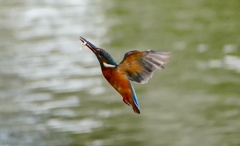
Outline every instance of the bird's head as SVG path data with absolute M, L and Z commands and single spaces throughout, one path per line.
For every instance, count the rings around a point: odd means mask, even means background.
M 112 58 L 109 53 L 102 49 L 97 47 L 90 42 L 85 39 L 82 37 L 78 38 L 83 42 L 83 46 L 87 46 L 96 56 L 98 59 L 100 63 L 101 67 L 108 67 L 113 68 L 117 66 L 117 64 Z

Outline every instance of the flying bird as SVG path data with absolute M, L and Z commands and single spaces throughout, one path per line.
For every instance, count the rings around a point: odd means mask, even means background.
M 119 64 L 115 62 L 108 52 L 101 48 L 97 47 L 87 40 L 82 37 L 79 38 L 83 43 L 82 49 L 86 45 L 97 57 L 101 67 L 102 73 L 105 78 L 113 87 L 123 98 L 123 102 L 132 107 L 135 113 L 140 114 L 140 108 L 136 93 L 130 81 L 142 84 L 147 83 L 150 77 L 152 77 L 153 73 L 156 69 L 163 69 L 170 55 L 170 52 L 163 52 L 150 50 L 144 51 L 133 50 L 126 53 L 123 59 Z

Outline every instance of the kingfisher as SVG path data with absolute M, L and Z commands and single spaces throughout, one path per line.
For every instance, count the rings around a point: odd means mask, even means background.
M 156 69 L 164 69 L 164 64 L 166 64 L 169 57 L 171 53 L 169 52 L 163 52 L 151 50 L 142 51 L 134 50 L 130 51 L 126 53 L 123 59 L 119 64 L 115 62 L 108 52 L 101 48 L 97 47 L 83 37 L 79 37 L 80 41 L 84 43 L 82 47 L 86 46 L 95 54 L 100 64 L 103 76 L 123 98 L 123 102 L 132 107 L 133 111 L 138 114 L 140 114 L 140 106 L 137 97 L 136 93 L 130 81 L 142 84 L 147 83 L 150 77 L 152 77 L 153 73 Z

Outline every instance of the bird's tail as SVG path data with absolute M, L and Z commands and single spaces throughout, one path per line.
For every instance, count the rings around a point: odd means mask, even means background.
M 140 114 L 140 108 L 136 94 L 134 89 L 132 85 L 131 84 L 132 98 L 130 98 L 130 102 L 132 106 L 134 112 Z

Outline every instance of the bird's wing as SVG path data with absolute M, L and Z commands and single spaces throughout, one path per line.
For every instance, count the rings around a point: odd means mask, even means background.
M 146 51 L 131 51 L 126 53 L 122 62 L 117 66 L 117 70 L 119 71 L 126 76 L 127 76 L 128 79 L 135 82 L 143 84 L 148 82 L 149 78 L 151 78 L 155 69 L 163 69 L 164 67 L 163 65 L 167 63 L 167 59 L 169 58 L 170 54 L 170 52 L 162 52 L 150 50 Z

